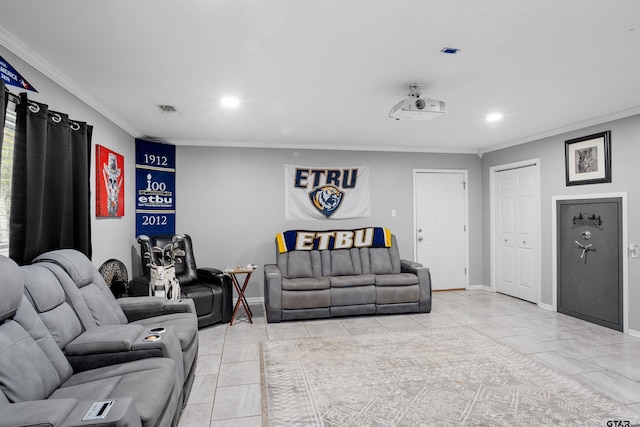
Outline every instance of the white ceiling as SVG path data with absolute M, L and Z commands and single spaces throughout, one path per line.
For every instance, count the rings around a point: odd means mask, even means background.
M 190 145 L 465 152 L 478 153 L 640 113 L 640 0 L 129 0 L 90 1 L 84 0 L 1 0 L 0 5 L 0 42 L 111 119 L 134 136 Z M 445 101 L 449 112 L 431 121 L 398 121 L 388 118 L 389 108 L 408 93 L 406 83 L 421 83 L 423 95 Z M 228 93 L 241 97 L 242 105 L 234 111 L 223 110 L 218 101 Z M 497 110 L 506 116 L 500 123 L 486 123 L 484 116 Z M 156 105 L 169 104 L 177 107 L 178 114 L 163 114 Z M 461 48 L 459 55 L 448 55 L 440 52 L 443 47 Z

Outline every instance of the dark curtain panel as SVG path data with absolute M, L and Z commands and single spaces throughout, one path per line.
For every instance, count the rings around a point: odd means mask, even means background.
M 20 264 L 30 263 L 33 258 L 46 251 L 63 248 L 73 248 L 79 250 L 91 258 L 89 169 L 92 126 L 72 121 L 65 114 L 49 111 L 47 105 L 29 101 L 26 93 L 22 93 L 16 111 L 16 123 L 10 223 L 9 256 Z

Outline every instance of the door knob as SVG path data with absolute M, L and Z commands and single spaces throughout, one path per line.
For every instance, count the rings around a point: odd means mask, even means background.
M 422 228 L 420 228 L 416 231 L 421 232 L 423 231 Z
M 417 238 L 419 239 L 418 240 L 419 242 L 423 241 L 423 237 L 421 236 Z

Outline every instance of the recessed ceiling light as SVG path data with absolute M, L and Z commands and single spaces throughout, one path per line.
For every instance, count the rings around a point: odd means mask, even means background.
M 222 98 L 221 103 L 224 107 L 231 108 L 237 107 L 240 103 L 238 98 L 232 97 L 224 97 L 226 98 Z
M 486 116 L 486 120 L 489 122 L 496 122 L 502 120 L 503 116 L 502 114 L 498 113 L 493 113 Z

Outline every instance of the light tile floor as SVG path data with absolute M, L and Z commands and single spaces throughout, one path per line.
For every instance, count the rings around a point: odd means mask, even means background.
M 262 306 L 252 306 L 255 321 L 251 325 L 245 317 L 239 316 L 233 326 L 219 325 L 199 330 L 200 346 L 197 371 L 190 397 L 181 417 L 180 426 L 250 427 L 262 425 L 259 345 L 261 341 L 320 336 L 358 334 L 465 325 L 472 327 L 504 344 L 588 385 L 596 392 L 606 396 L 640 413 L 640 339 L 561 314 L 542 309 L 533 304 L 503 295 L 480 290 L 433 292 L 432 313 L 357 317 L 267 324 Z

